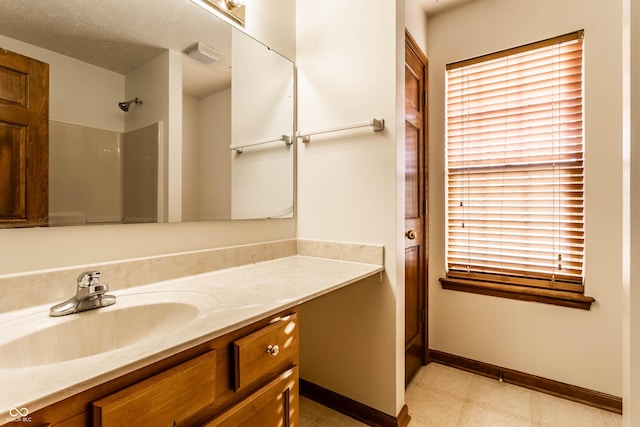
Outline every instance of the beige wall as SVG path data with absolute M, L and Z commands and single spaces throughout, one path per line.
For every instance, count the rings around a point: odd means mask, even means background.
M 385 118 L 386 130 L 375 134 L 369 129 L 315 136 L 309 144 L 298 143 L 298 238 L 384 244 L 385 250 L 385 272 L 382 282 L 366 281 L 319 299 L 303 307 L 301 313 L 301 377 L 389 414 L 396 415 L 404 402 L 404 296 L 402 258 L 403 194 L 403 144 L 396 144 L 397 137 L 402 140 L 404 123 L 396 118 L 404 79 L 404 67 L 401 61 L 404 54 L 404 2 L 387 1 L 377 2 L 374 8 L 368 0 L 330 0 L 320 3 L 310 0 L 300 0 L 297 5 L 298 123 L 300 132 L 351 124 L 375 118 Z
M 231 138 L 231 108 L 232 100 L 231 88 L 225 90 L 201 99 L 200 122 L 200 143 L 201 209 L 200 213 L 207 219 L 231 219 L 231 158 L 232 154 L 229 149 Z
M 231 218 L 231 153 L 229 149 L 231 138 L 231 89 L 226 89 L 199 99 L 185 95 L 183 101 L 183 220 L 222 220 Z
M 640 191 L 640 150 L 640 36 L 640 5 L 630 0 L 622 0 L 624 21 L 622 28 L 625 58 L 623 81 L 625 88 L 624 108 L 623 179 L 624 190 L 623 267 L 624 299 L 623 322 L 623 418 L 625 427 L 634 427 L 640 418 L 640 367 L 637 362 L 640 358 L 640 244 Z
M 183 163 L 182 174 L 182 196 L 183 220 L 195 220 L 200 219 L 200 202 L 201 198 L 200 193 L 201 189 L 200 182 L 200 156 L 199 152 L 200 146 L 200 106 L 201 100 L 195 97 L 189 95 L 183 94 L 182 107 L 183 128 L 182 145 L 182 159 Z
M 430 317 L 430 342 L 431 348 L 619 396 L 622 396 L 622 281 L 621 272 L 622 252 L 622 176 L 621 127 L 622 86 L 621 7 L 620 2 L 569 0 L 479 0 L 429 18 L 428 33 L 430 104 L 430 263 L 429 267 Z M 445 235 L 444 190 L 444 74 L 445 64 L 584 28 L 585 32 L 585 92 L 586 220 L 585 279 L 586 293 L 597 300 L 589 311 L 442 290 L 437 279 L 445 274 Z
M 188 251 L 286 239 L 295 238 L 295 220 L 275 220 L 187 222 L 183 223 L 108 225 L 18 229 L 0 229 L 0 275 L 92 264 Z
M 171 177 L 181 185 L 182 176 L 174 170 L 169 170 L 169 152 L 172 145 L 181 143 L 181 141 L 171 140 L 169 136 L 169 102 L 170 66 L 171 52 L 165 51 L 128 73 L 125 82 L 125 99 L 129 100 L 136 97 L 142 100 L 142 104 L 132 105 L 129 112 L 125 113 L 125 130 L 129 132 L 157 122 L 160 123 L 159 158 L 157 198 L 158 208 L 158 219 L 163 222 L 167 221 L 171 214 L 175 214 L 177 207 L 170 205 L 169 198 Z

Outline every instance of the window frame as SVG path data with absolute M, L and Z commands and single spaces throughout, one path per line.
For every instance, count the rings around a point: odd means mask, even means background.
M 579 281 L 574 277 L 569 280 L 557 280 L 532 276 L 504 275 L 499 273 L 493 274 L 488 272 L 449 270 L 449 242 L 450 236 L 449 203 L 447 203 L 446 239 L 447 243 L 446 255 L 447 259 L 446 277 L 440 279 L 443 289 L 460 291 L 526 301 L 531 301 L 589 310 L 595 299 L 584 295 L 584 270 L 581 266 L 581 277 Z M 560 36 L 489 54 L 453 63 L 447 65 L 447 71 L 454 69 L 482 63 L 573 40 L 583 40 L 585 31 L 581 30 Z M 450 172 L 448 167 L 449 155 L 447 151 L 447 183 L 446 188 L 448 201 L 450 196 L 449 178 Z M 584 83 L 584 67 L 581 68 L 580 81 Z M 581 143 L 582 162 L 584 159 L 584 139 Z M 580 261 L 584 266 L 584 248 L 580 256 Z M 580 106 L 582 112 L 584 107 L 584 99 L 582 94 Z M 584 46 L 580 47 L 580 56 L 584 56 Z M 584 207 L 584 190 L 582 190 L 581 202 Z M 449 109 L 449 100 L 445 99 L 445 108 Z M 582 220 L 583 231 L 585 222 L 583 213 Z M 449 93 L 448 84 L 445 93 Z M 447 146 L 449 136 L 447 132 Z

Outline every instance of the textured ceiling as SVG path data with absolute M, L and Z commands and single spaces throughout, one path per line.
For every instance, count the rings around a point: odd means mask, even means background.
M 104 0 L 100 1 L 84 0 L 47 1 L 43 0 L 0 0 L 0 34 L 51 50 L 124 74 L 153 58 L 166 49 L 181 50 L 196 41 L 204 42 L 225 55 L 224 59 L 208 66 L 185 57 L 183 72 L 185 91 L 195 96 L 202 96 L 230 85 L 231 33 L 230 26 L 189 0 Z

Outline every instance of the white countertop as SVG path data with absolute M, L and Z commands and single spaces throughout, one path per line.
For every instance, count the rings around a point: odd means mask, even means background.
M 0 348 L 4 345 L 11 346 L 11 342 L 37 330 L 57 325 L 61 322 L 77 321 L 83 316 L 90 325 L 98 319 L 97 314 L 142 304 L 175 302 L 177 294 L 198 300 L 199 311 L 193 319 L 167 333 L 146 339 L 141 342 L 114 350 L 78 359 L 30 367 L 6 367 L 10 364 L 0 357 L 0 425 L 11 421 L 10 410 L 26 408 L 31 413 L 58 401 L 207 341 L 271 315 L 383 271 L 381 265 L 302 256 L 298 255 L 259 263 L 170 280 L 109 293 L 116 295 L 118 302 L 112 306 L 56 318 L 48 317 L 50 305 L 34 307 L 0 314 Z

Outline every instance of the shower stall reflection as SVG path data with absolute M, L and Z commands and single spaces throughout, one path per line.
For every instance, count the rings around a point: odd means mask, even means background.
M 158 191 L 158 165 L 159 123 L 129 132 L 118 132 L 54 121 L 50 121 L 50 192 L 49 197 L 50 225 L 111 224 L 158 221 L 157 207 Z

